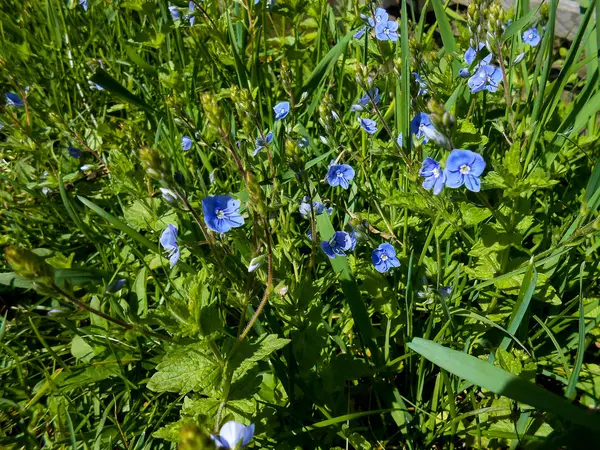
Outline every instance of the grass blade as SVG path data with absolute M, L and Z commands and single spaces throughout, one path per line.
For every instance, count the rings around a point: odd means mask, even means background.
M 519 292 L 518 299 L 510 319 L 509 325 L 507 330 L 510 334 L 515 335 L 523 319 L 528 308 L 537 283 L 537 272 L 532 262 L 530 262 L 526 272 Z M 506 336 L 501 340 L 500 348 L 507 350 L 512 339 Z
M 476 357 L 443 346 L 432 341 L 419 338 L 415 338 L 408 345 L 411 349 L 435 364 L 461 378 L 495 393 L 532 406 L 540 410 L 552 413 L 571 423 L 583 426 L 597 432 L 600 427 L 600 417 L 574 405 L 562 398 L 540 387 Z

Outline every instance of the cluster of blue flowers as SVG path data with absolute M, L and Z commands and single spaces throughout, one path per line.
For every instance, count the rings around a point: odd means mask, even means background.
M 423 182 L 423 187 L 428 190 L 433 189 L 433 193 L 436 195 L 440 193 L 444 186 L 451 188 L 457 188 L 463 185 L 469 190 L 473 192 L 480 192 L 480 177 L 486 166 L 486 164 L 482 156 L 469 150 L 457 149 L 453 149 L 446 162 L 446 168 L 442 170 L 440 163 L 429 157 L 423 161 L 419 174 L 426 178 Z
M 209 196 L 202 200 L 202 205 L 205 223 L 210 230 L 220 233 L 225 233 L 244 224 L 244 219 L 239 212 L 240 206 L 240 201 L 233 199 L 231 196 L 221 195 Z M 160 243 L 166 251 L 172 268 L 178 261 L 180 257 L 180 248 L 177 241 L 178 233 L 177 227 L 173 224 L 169 224 L 160 237 Z M 164 199 L 172 203 L 176 201 L 177 195 L 172 191 L 165 188 L 160 188 Z
M 189 1 L 188 6 L 188 14 L 184 15 L 184 20 L 187 20 L 192 27 L 195 21 L 195 17 L 193 14 L 195 9 L 195 5 L 193 1 Z M 181 20 L 181 12 L 179 7 L 172 5 L 168 7 L 170 13 L 173 20 Z
M 361 13 L 361 17 L 366 23 L 366 25 L 355 33 L 354 37 L 358 39 L 362 38 L 368 30 L 373 29 L 375 30 L 375 35 L 377 39 L 383 41 L 387 40 L 395 42 L 399 37 L 397 30 L 398 30 L 398 24 L 396 20 L 389 20 L 389 16 L 384 8 L 377 8 L 373 17 L 368 17 Z

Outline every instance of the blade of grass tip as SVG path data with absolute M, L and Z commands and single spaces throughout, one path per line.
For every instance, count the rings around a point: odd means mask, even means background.
M 408 156 L 410 157 L 412 144 L 412 139 L 410 139 L 410 82 L 411 78 L 410 67 L 410 57 L 408 23 L 408 17 L 406 1 L 402 1 L 401 33 L 401 54 L 402 58 L 401 99 L 401 129 L 404 137 L 403 142 L 406 142 Z
M 77 196 L 78 199 L 86 206 L 107 221 L 116 228 L 125 233 L 140 244 L 144 246 L 149 250 L 158 254 L 157 245 L 127 225 L 111 214 L 107 212 L 94 203 L 83 197 Z
M 440 32 L 445 52 L 448 54 L 455 52 L 457 48 L 456 43 L 449 20 L 445 11 L 445 6 L 442 0 L 432 0 L 431 3 L 432 4 Z M 453 79 L 457 75 L 461 64 L 457 59 L 452 62 Z M 403 10 L 405 10 L 405 2 L 403 2 Z
M 556 80 L 554 80 L 552 88 L 543 106 L 544 116 L 542 124 L 547 122 L 551 117 L 560 100 L 570 76 L 574 71 L 574 62 L 578 60 L 583 48 L 581 44 L 585 35 L 593 13 L 593 9 L 589 8 L 582 20 L 575 37 L 569 49 L 564 61 L 563 66 Z M 591 30 L 588 35 L 588 43 L 594 39 L 590 36 Z M 593 69 L 588 73 L 594 73 Z
M 538 143 L 538 137 L 544 127 L 539 123 L 540 115 L 545 93 L 546 85 L 547 85 L 553 59 L 552 57 L 553 53 L 556 16 L 558 5 L 558 0 L 549 0 L 549 19 L 546 30 L 543 35 L 542 43 L 540 51 L 542 56 L 545 55 L 546 57 L 537 91 L 535 95 L 534 105 L 531 120 L 534 130 L 533 136 L 531 138 L 524 163 L 522 167 L 521 176 L 524 177 L 527 173 L 535 148 Z
M 351 32 L 346 35 L 333 47 L 329 51 L 317 65 L 309 76 L 309 77 L 295 97 L 300 98 L 301 93 L 306 92 L 310 95 L 320 84 L 332 70 L 340 56 L 345 53 L 348 44 L 353 37 L 353 33 Z M 320 101 L 320 97 L 313 100 L 317 105 Z
M 98 68 L 91 78 L 92 82 L 101 86 L 107 91 L 120 99 L 139 107 L 150 113 L 154 113 L 155 111 L 141 99 L 132 93 L 118 82 L 118 81 L 101 68 Z
M 558 343 L 554 335 L 551 331 L 542 320 L 535 315 L 531 316 L 538 322 L 542 329 L 546 333 L 553 344 L 556 350 L 560 360 L 563 365 L 566 375 L 570 375 L 571 371 L 569 367 L 568 361 L 566 358 L 562 349 Z
M 0 342 L 2 342 L 5 334 L 6 329 L 7 317 L 8 311 L 6 311 L 2 320 L 2 322 L 0 326 Z
M 77 442 L 74 429 L 72 420 L 67 407 L 63 402 L 62 404 L 62 408 L 64 412 L 69 432 L 69 439 L 70 439 L 73 450 L 77 450 Z
M 537 272 L 532 260 L 530 263 L 525 273 L 516 304 L 509 321 L 509 325 L 507 330 L 511 335 L 515 335 L 523 319 L 528 308 L 537 283 Z M 507 350 L 512 340 L 509 336 L 504 336 L 499 347 L 504 350 Z
M 248 74 L 246 68 L 243 63 L 242 59 L 240 57 L 239 48 L 237 44 L 236 33 L 235 33 L 229 12 L 227 12 L 228 29 L 230 42 L 230 48 L 233 53 L 237 76 L 240 87 L 247 88 L 251 88 L 248 84 Z
M 585 261 L 580 264 L 580 270 L 579 283 L 580 287 L 579 300 L 579 335 L 576 361 L 571 374 L 569 378 L 569 382 L 565 393 L 565 397 L 571 400 L 575 399 L 576 387 L 582 367 L 585 350 L 585 336 L 586 334 L 585 319 L 583 299 L 583 276 L 585 265 Z
M 447 348 L 434 342 L 419 338 L 414 338 L 412 342 L 408 344 L 412 350 L 426 358 L 433 363 L 462 379 L 464 379 L 495 393 L 534 407 L 539 410 L 549 412 L 571 423 L 585 427 L 596 433 L 600 428 L 600 417 L 575 405 L 560 397 L 522 378 L 468 354 Z
M 541 3 L 537 8 L 528 12 L 517 20 L 512 23 L 506 29 L 500 38 L 501 42 L 506 42 L 515 35 L 525 28 L 531 23 L 538 11 L 541 6 Z

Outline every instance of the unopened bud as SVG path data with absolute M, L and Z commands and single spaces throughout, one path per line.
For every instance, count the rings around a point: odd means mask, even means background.
M 202 450 L 215 449 L 214 444 L 207 433 L 203 432 L 196 424 L 186 424 L 181 428 L 180 435 L 180 439 L 178 447 L 179 450 Z
M 5 257 L 11 267 L 16 274 L 25 279 L 32 280 L 45 279 L 52 278 L 53 274 L 53 268 L 42 258 L 28 249 L 12 247 L 7 247 L 5 250 Z
M 156 149 L 145 147 L 139 150 L 139 155 L 140 159 L 148 175 L 152 178 L 160 181 L 164 181 L 170 178 L 170 166 L 168 160 L 161 157 Z
M 221 127 L 221 118 L 222 114 L 215 95 L 210 92 L 203 92 L 200 96 L 201 103 L 206 117 L 211 125 L 219 130 Z
M 250 172 L 246 172 L 246 182 L 249 195 L 250 203 L 249 201 L 250 206 L 260 213 L 261 215 L 266 216 L 267 212 L 263 191 L 255 175 Z

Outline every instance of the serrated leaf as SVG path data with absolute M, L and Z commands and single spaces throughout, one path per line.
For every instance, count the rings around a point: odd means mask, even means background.
M 254 366 L 256 362 L 267 359 L 273 352 L 282 348 L 291 341 L 288 339 L 283 339 L 274 334 L 266 334 L 253 341 L 245 341 L 240 347 L 230 361 L 231 367 L 234 371 L 234 380 L 240 378 Z
M 208 349 L 208 343 L 203 341 L 195 344 L 176 346 L 166 354 L 161 363 L 157 365 L 157 371 L 148 382 L 147 387 L 156 392 L 176 392 L 180 394 L 185 394 L 193 391 L 206 393 L 212 391 L 219 383 L 222 373 L 222 367 Z

